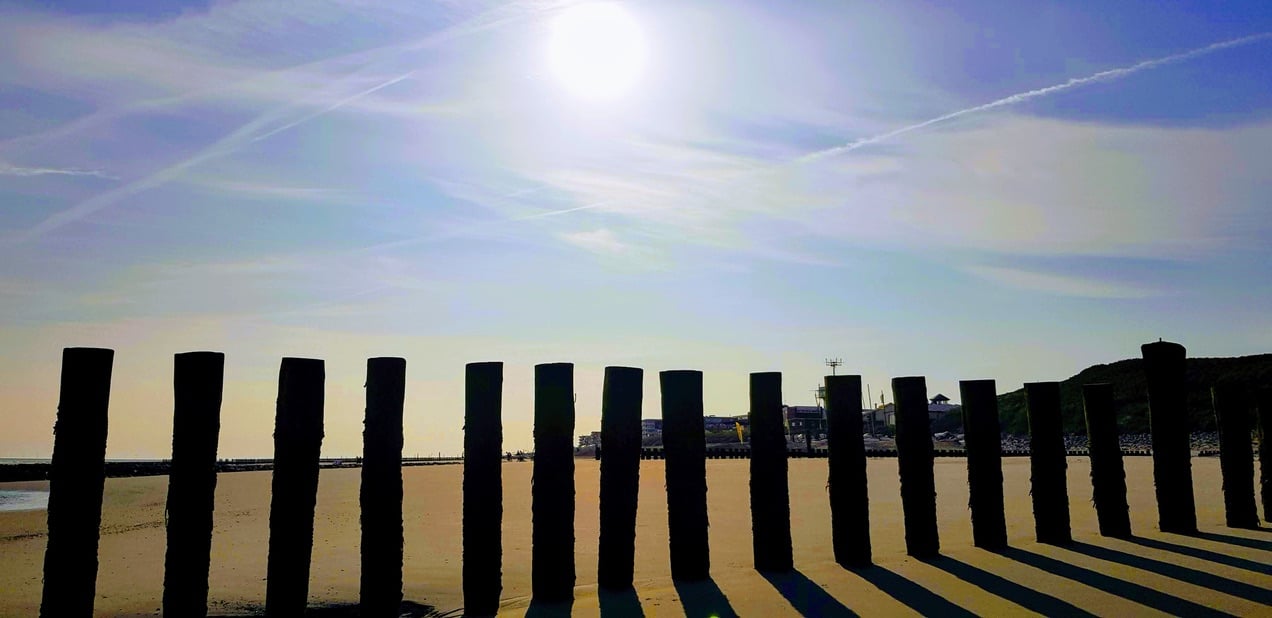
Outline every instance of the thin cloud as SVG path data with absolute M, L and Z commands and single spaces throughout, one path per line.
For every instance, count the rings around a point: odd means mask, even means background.
M 99 170 L 89 170 L 74 168 L 26 167 L 13 166 L 5 164 L 0 164 L 0 176 L 30 177 L 51 176 L 91 177 L 109 180 L 119 180 L 118 177 Z
M 593 252 L 613 254 L 621 253 L 629 248 L 609 229 L 602 228 L 596 230 L 575 232 L 560 235 L 562 239 L 571 244 Z
M 1090 277 L 1038 272 L 1014 268 L 993 266 L 971 266 L 964 269 L 970 274 L 1005 286 L 1053 295 L 1103 299 L 1123 299 L 1128 300 L 1141 299 L 1164 295 L 1166 291 L 1135 283 L 1109 281 Z
M 1223 50 L 1256 43 L 1272 38 L 1272 31 L 1216 43 L 1188 51 L 1155 59 L 1140 62 L 1133 65 L 1103 71 L 1084 77 L 1072 78 L 1062 83 L 1030 91 L 1015 94 L 981 105 L 953 112 L 922 122 L 870 137 L 865 137 L 843 145 L 811 153 L 797 159 L 796 163 L 806 163 L 850 152 L 865 146 L 877 143 L 964 116 L 1020 103 L 1093 83 L 1117 80 L 1139 72 L 1199 57 Z

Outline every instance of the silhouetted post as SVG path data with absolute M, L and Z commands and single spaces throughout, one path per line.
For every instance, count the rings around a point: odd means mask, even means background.
M 216 466 L 224 369 L 224 354 L 217 352 L 188 352 L 174 356 L 174 403 L 173 442 L 167 501 L 167 541 L 162 614 L 175 617 L 206 616 L 211 539 L 213 528 L 214 497 L 217 478 Z
M 1113 398 L 1113 385 L 1106 383 L 1083 385 L 1084 408 L 1088 438 L 1088 451 L 1091 469 L 1090 473 L 1093 491 L 1093 500 L 1097 513 L 1099 529 L 1102 536 L 1126 538 L 1132 536 L 1123 463 Z
M 501 531 L 502 509 L 501 461 L 502 435 L 501 415 L 503 364 L 499 362 L 470 363 L 466 366 L 465 401 L 463 501 L 462 525 L 464 614 L 474 616 L 494 616 L 498 610 L 501 591 Z
M 397 618 L 402 601 L 403 529 L 403 490 L 401 457 L 403 445 L 403 414 L 406 376 L 406 360 L 402 358 L 385 357 L 367 359 L 366 406 L 364 425 L 364 451 L 361 472 L 360 500 L 361 512 L 361 536 L 360 611 L 362 616 L 372 617 L 381 616 Z
M 895 407 L 896 441 L 907 554 L 919 558 L 933 557 L 939 554 L 939 537 L 937 528 L 934 477 L 934 458 L 924 377 L 901 377 L 892 379 Z
M 707 579 L 709 575 L 708 519 L 706 493 L 705 442 L 702 391 L 702 372 L 690 370 L 660 371 L 665 471 L 668 505 L 670 560 L 673 579 L 689 581 Z
M 1164 532 L 1191 534 L 1197 531 L 1195 506 L 1191 470 L 1191 452 L 1186 381 L 1186 350 L 1178 343 L 1160 342 L 1141 345 L 1147 384 L 1155 490 L 1159 516 L 1159 528 Z
M 306 607 L 313 538 L 313 526 L 319 471 L 319 462 L 323 430 L 325 368 L 322 359 L 284 358 L 281 363 L 274 440 L 274 460 L 267 573 L 266 614 L 270 616 L 300 616 Z
M 861 378 L 857 375 L 827 376 L 824 379 L 828 428 L 828 485 L 832 524 L 832 544 L 836 562 L 847 567 L 862 567 L 871 565 L 872 559 L 869 524 L 869 505 L 867 487 L 867 463 L 864 445 L 861 412 Z
M 641 418 L 643 391 L 643 369 L 627 367 L 606 367 L 604 377 L 601 426 L 600 503 L 600 532 L 598 554 L 598 582 L 600 587 L 623 590 L 633 587 L 634 545 L 638 496 L 641 442 Z
M 98 558 L 98 545 L 104 482 L 104 459 L 107 436 L 109 398 L 114 350 L 93 348 L 64 348 L 63 354 L 58 408 L 54 430 L 55 438 L 50 471 L 50 493 L 47 511 L 48 533 L 44 565 L 44 583 L 40 615 L 52 618 L 89 616 L 93 614 Z
M 1272 449 L 1268 444 L 1268 439 L 1272 437 L 1272 430 L 1268 429 L 1272 422 L 1272 388 L 1261 388 L 1257 398 L 1257 427 L 1259 448 L 1258 453 L 1258 458 L 1260 465 L 1260 495 L 1263 511 L 1263 519 L 1272 523 Z
M 1031 493 L 1037 542 L 1052 544 L 1065 544 L 1071 542 L 1071 537 L 1066 478 L 1067 466 L 1060 401 L 1060 384 L 1055 382 L 1024 383 L 1030 435 Z
M 1007 547 L 1007 535 L 1005 522 L 1001 457 L 1001 434 L 997 403 L 996 384 L 994 380 L 960 380 L 960 388 L 968 470 L 969 500 L 973 530 L 974 546 L 989 550 L 999 550 Z
M 535 456 L 533 463 L 532 496 L 532 593 L 535 600 L 546 602 L 568 601 L 572 599 L 575 580 L 574 549 L 574 471 L 573 436 L 575 417 L 573 379 L 573 365 L 569 363 L 536 364 L 535 371 L 534 427 Z
M 1221 473 L 1227 527 L 1244 528 L 1258 527 L 1259 521 L 1253 490 L 1253 454 L 1251 446 L 1251 425 L 1249 417 L 1249 402 L 1245 389 L 1237 385 L 1220 385 L 1212 388 L 1212 400 L 1219 431 Z
M 750 374 L 750 393 L 751 457 L 749 464 L 753 553 L 755 568 L 762 571 L 785 572 L 793 568 L 786 444 L 782 419 L 782 391 L 781 372 L 767 372 Z

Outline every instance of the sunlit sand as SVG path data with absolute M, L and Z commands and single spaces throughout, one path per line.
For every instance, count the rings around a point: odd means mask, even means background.
M 770 581 L 752 568 L 747 460 L 708 460 L 713 587 L 684 589 L 689 613 L 732 610 L 743 616 L 830 615 L 845 608 L 863 615 L 956 611 L 956 606 L 979 615 L 1013 615 L 1027 608 L 1046 613 L 1071 612 L 1076 608 L 1102 615 L 1142 615 L 1205 606 L 1238 615 L 1265 615 L 1272 582 L 1272 534 L 1224 528 L 1218 459 L 1193 458 L 1201 538 L 1157 533 L 1150 458 L 1126 457 L 1132 523 L 1140 542 L 1099 538 L 1085 457 L 1070 457 L 1068 480 L 1075 547 L 1063 548 L 1034 544 L 1027 458 L 1007 458 L 1003 461 L 1011 552 L 999 555 L 972 548 L 964 460 L 938 458 L 935 465 L 942 558 L 926 564 L 905 556 L 895 459 L 869 459 L 872 542 L 876 567 L 854 573 L 832 562 L 826 460 L 790 460 L 793 543 L 798 574 Z M 166 477 L 107 479 L 95 610 L 101 615 L 157 614 L 162 596 Z M 686 615 L 670 575 L 663 461 L 642 461 L 635 572 L 636 599 L 599 598 L 596 588 L 599 466 L 593 460 L 577 460 L 576 556 L 578 575 L 573 614 L 596 615 L 603 609 L 629 610 L 636 601 L 648 616 Z M 446 611 L 461 607 L 461 465 L 405 468 L 405 598 Z M 244 472 L 219 475 L 210 579 L 210 611 L 215 614 L 250 614 L 264 606 L 270 472 Z M 356 602 L 359 594 L 359 470 L 328 470 L 321 473 L 310 589 L 310 605 Z M 46 513 L 39 511 L 0 512 L 0 548 L 5 566 L 0 571 L 0 615 L 34 615 L 39 607 Z M 531 582 L 530 462 L 504 464 L 503 614 L 522 615 L 530 605 Z M 38 489 L 38 482 L 0 486 Z

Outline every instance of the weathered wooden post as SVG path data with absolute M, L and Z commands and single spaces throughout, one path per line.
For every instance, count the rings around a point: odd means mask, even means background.
M 464 614 L 472 616 L 493 616 L 498 612 L 501 590 L 501 550 L 502 491 L 501 470 L 502 428 L 501 415 L 503 366 L 501 362 L 470 363 L 466 366 L 465 401 L 463 502 L 462 525 Z
M 782 391 L 781 372 L 767 372 L 750 374 L 750 415 L 752 456 L 749 463 L 750 477 L 750 498 L 754 565 L 758 571 L 787 572 L 793 568 L 786 444 L 782 419 Z
M 54 431 L 55 437 L 50 472 L 50 493 L 47 511 L 48 533 L 44 563 L 44 581 L 40 615 L 51 618 L 92 616 L 98 563 L 98 547 L 104 483 L 104 460 L 107 437 L 109 398 L 114 350 L 93 348 L 65 348 L 63 352 L 58 411 Z
M 709 575 L 708 517 L 706 495 L 705 440 L 702 391 L 702 372 L 690 370 L 660 371 L 660 379 L 666 483 L 668 504 L 670 558 L 673 579 L 688 581 L 708 579 Z
M 572 599 L 575 580 L 574 547 L 574 475 L 573 434 L 575 419 L 573 380 L 573 365 L 569 363 L 536 364 L 535 371 L 534 429 L 535 454 L 533 464 L 532 495 L 532 593 L 535 600 L 546 602 L 568 601 Z
M 598 582 L 600 587 L 618 590 L 631 589 L 633 584 L 635 526 L 637 510 L 641 448 L 641 418 L 643 391 L 643 369 L 627 367 L 606 367 L 604 377 L 601 426 L 600 503 L 600 531 L 598 553 Z
M 325 368 L 322 359 L 285 358 L 281 361 L 274 439 L 274 460 L 267 571 L 266 614 L 270 616 L 300 616 L 306 607 L 313 538 L 313 527 L 319 472 L 319 462 L 323 430 Z
M 367 359 L 366 404 L 364 427 L 364 448 L 360 484 L 361 537 L 360 614 L 369 617 L 397 617 L 401 606 L 403 582 L 403 487 L 401 458 L 403 446 L 403 415 L 406 375 L 406 361 L 402 358 L 385 357 Z
M 896 441 L 907 554 L 919 558 L 936 557 L 939 553 L 939 539 L 937 526 L 934 478 L 934 458 L 926 392 L 925 377 L 894 377 L 892 384 L 895 405 Z
M 1187 407 L 1186 366 L 1186 352 L 1183 346 L 1176 343 L 1159 341 L 1141 346 L 1147 385 L 1155 491 L 1159 515 L 1159 528 L 1164 532 L 1194 534 L 1197 530 L 1191 468 L 1190 426 Z
M 1260 465 L 1260 499 L 1262 504 L 1264 521 L 1272 522 L 1272 448 L 1268 444 L 1268 440 L 1272 438 L 1272 431 L 1269 427 L 1272 423 L 1272 388 L 1261 388 L 1256 401 L 1257 407 L 1258 457 Z
M 163 615 L 177 617 L 206 616 L 211 539 L 213 528 L 214 499 L 217 480 L 216 457 L 218 445 L 224 369 L 224 354 L 217 352 L 188 352 L 174 356 L 174 403 L 173 442 L 166 511 L 167 531 L 163 601 Z
M 1129 516 L 1125 475 L 1113 398 L 1113 385 L 1105 383 L 1083 385 L 1084 410 L 1088 437 L 1088 450 L 1091 469 L 1090 473 L 1093 491 L 1093 500 L 1097 513 L 1099 529 L 1101 536 L 1128 538 L 1132 535 Z
M 1237 528 L 1259 527 L 1259 520 L 1253 492 L 1253 454 L 1251 446 L 1251 425 L 1249 417 L 1250 404 L 1245 388 L 1238 385 L 1219 385 L 1212 388 L 1212 402 L 1219 430 L 1222 488 L 1224 497 L 1226 526 Z
M 969 503 L 973 527 L 974 546 L 989 550 L 1000 550 L 1007 547 L 1007 536 L 1004 509 L 1000 421 L 998 415 L 996 384 L 994 380 L 960 380 L 960 390 L 968 469 Z
M 1071 537 L 1066 478 L 1067 456 L 1064 441 L 1060 399 L 1060 384 L 1055 382 L 1024 383 L 1030 435 L 1031 495 L 1034 513 L 1036 537 L 1039 543 L 1064 544 L 1071 542 Z
M 824 379 L 828 428 L 828 479 L 832 526 L 832 545 L 836 562 L 845 567 L 868 567 L 872 561 L 869 521 L 869 504 L 867 486 L 867 463 L 864 445 L 861 411 L 861 378 L 857 375 L 827 376 Z

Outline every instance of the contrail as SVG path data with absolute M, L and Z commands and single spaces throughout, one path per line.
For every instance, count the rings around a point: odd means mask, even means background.
M 413 71 L 388 80 L 374 87 L 357 93 L 294 121 L 257 135 L 252 135 L 276 120 L 287 107 L 264 114 L 240 127 L 198 153 L 143 178 L 84 200 L 68 209 L 57 212 L 25 231 L 4 239 L 4 244 L 13 244 L 31 240 L 49 232 L 84 218 L 123 199 L 163 184 L 178 176 L 186 170 L 214 158 L 228 154 L 248 143 L 252 143 L 330 112 L 383 88 L 408 78 Z
M 37 168 L 13 166 L 0 163 L 0 176 L 33 177 L 50 175 L 92 177 L 108 180 L 119 180 L 119 178 L 99 170 L 88 170 L 73 168 L 53 168 L 43 167 Z
M 981 105 L 957 111 L 878 135 L 859 139 L 849 143 L 808 154 L 797 159 L 795 163 L 806 163 L 856 150 L 862 147 L 888 140 L 892 138 L 967 115 L 1015 104 L 1093 83 L 1119 79 L 1140 72 L 1210 54 L 1217 51 L 1251 44 L 1272 38 L 1272 31 L 1216 43 L 1188 51 L 1155 59 L 1143 61 L 1132 65 L 1099 72 L 1085 77 L 1073 78 L 1059 84 L 1012 95 Z

